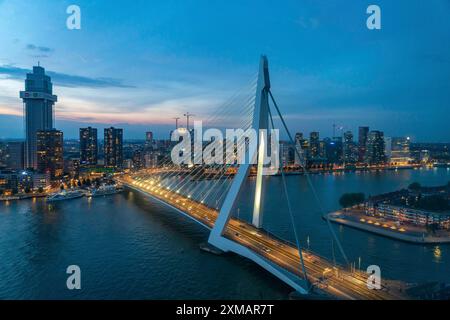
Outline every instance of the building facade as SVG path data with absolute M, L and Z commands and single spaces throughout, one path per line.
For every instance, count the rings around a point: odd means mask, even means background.
M 320 149 L 321 151 L 320 141 L 319 132 L 312 132 L 310 133 L 309 150 L 309 156 L 311 160 L 312 160 L 316 159 L 320 157 Z
M 97 165 L 98 161 L 98 146 L 97 133 L 97 129 L 89 127 L 87 128 L 80 128 L 79 132 L 80 146 L 80 165 L 87 166 Z
M 23 100 L 26 132 L 25 151 L 25 167 L 37 169 L 37 131 L 50 130 L 53 128 L 53 106 L 57 100 L 57 96 L 53 94 L 51 78 L 45 74 L 45 69 L 39 66 L 34 66 L 32 73 L 27 74 L 25 82 L 25 91 L 20 91 L 20 96 Z
M 343 149 L 343 157 L 344 163 L 348 164 L 352 164 L 357 162 L 358 160 L 357 147 L 354 141 L 354 137 L 352 132 L 347 130 L 344 134 Z
M 410 163 L 411 161 L 410 146 L 410 138 L 408 137 L 393 137 L 391 141 L 391 152 L 390 163 L 394 165 L 405 165 Z
M 124 130 L 112 127 L 110 128 L 104 128 L 104 163 L 105 167 L 118 168 L 123 168 L 123 131 Z
M 450 213 L 439 213 L 405 207 L 397 206 L 389 204 L 380 203 L 375 206 L 372 204 L 366 207 L 366 214 L 405 224 L 409 224 L 421 226 L 428 226 L 434 224 L 438 226 L 441 229 L 450 230 Z
M 25 164 L 24 161 L 24 146 L 25 148 L 24 142 L 18 141 L 20 142 L 8 142 L 6 145 L 6 155 L 5 159 L 6 167 L 9 169 L 16 170 L 20 170 L 24 169 Z
M 358 162 L 362 163 L 366 162 L 366 158 L 368 139 L 369 131 L 369 127 L 359 127 L 358 138 Z
M 385 147 L 384 136 L 383 132 L 379 131 L 370 131 L 367 144 L 367 152 L 366 156 L 367 162 L 371 165 L 380 165 L 386 163 L 385 151 Z
M 63 148 L 63 132 L 58 130 L 52 129 L 54 130 L 45 130 L 37 132 L 37 171 L 40 173 L 49 173 L 52 178 L 57 178 L 62 176 L 64 171 Z

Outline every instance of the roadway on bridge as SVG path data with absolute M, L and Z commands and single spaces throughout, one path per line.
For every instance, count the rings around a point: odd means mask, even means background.
M 383 281 L 381 290 L 371 290 L 367 288 L 367 274 L 357 270 L 351 272 L 345 268 L 336 265 L 309 251 L 303 250 L 303 258 L 309 281 L 313 284 L 314 288 L 336 298 L 343 299 L 374 300 L 394 300 L 407 298 L 403 293 L 404 285 L 397 282 Z M 301 267 L 298 249 L 284 241 L 257 228 L 246 222 L 231 217 L 228 223 L 224 236 L 251 249 L 259 255 L 301 278 L 304 278 Z M 137 176 L 126 175 L 117 180 L 131 188 L 151 196 L 181 211 L 211 229 L 218 215 L 218 211 L 170 190 L 161 187 L 147 179 Z

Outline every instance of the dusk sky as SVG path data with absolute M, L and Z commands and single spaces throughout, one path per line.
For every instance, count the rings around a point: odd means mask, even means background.
M 266 54 L 269 58 L 272 90 L 293 132 L 319 130 L 322 136 L 331 136 L 333 124 L 355 131 L 360 124 L 384 131 L 386 136 L 411 136 L 413 141 L 432 142 L 450 142 L 449 120 L 450 94 L 450 0 L 374 0 L 368 1 L 320 0 L 266 1 L 163 0 L 105 1 L 80 0 L 64 1 L 42 0 L 0 0 L 0 138 L 23 138 L 22 104 L 18 93 L 24 86 L 25 74 L 39 61 L 52 78 L 58 101 L 56 105 L 56 128 L 64 131 L 66 138 L 78 137 L 78 127 L 92 125 L 100 128 L 113 125 L 124 128 L 125 138 L 144 138 L 144 131 L 153 130 L 158 138 L 166 138 L 174 125 L 172 118 L 188 111 L 196 114 L 196 120 L 205 117 L 251 80 L 257 72 L 260 54 Z M 366 26 L 366 8 L 371 4 L 380 5 L 382 12 L 382 30 L 369 30 Z M 81 30 L 67 30 L 66 25 L 66 8 L 73 3 L 81 7 Z

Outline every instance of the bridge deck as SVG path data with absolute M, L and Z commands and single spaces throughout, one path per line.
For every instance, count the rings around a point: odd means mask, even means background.
M 382 281 L 382 288 L 378 290 L 371 290 L 367 288 L 367 274 L 360 271 L 349 271 L 345 268 L 336 265 L 309 251 L 302 250 L 304 261 L 309 281 L 321 291 L 336 298 L 342 299 L 385 300 L 395 300 L 407 298 L 404 293 L 405 285 L 399 282 L 387 281 Z M 231 218 L 228 223 L 224 236 L 251 249 L 262 257 L 278 265 L 303 279 L 303 274 L 301 270 L 299 253 L 296 247 L 247 223 L 237 219 Z M 128 175 L 117 180 L 130 188 L 148 195 L 176 209 L 211 230 L 218 215 L 217 211 L 172 191 L 137 180 Z

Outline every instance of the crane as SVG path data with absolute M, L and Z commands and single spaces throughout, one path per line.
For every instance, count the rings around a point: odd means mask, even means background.
M 189 119 L 194 116 L 195 116 L 195 115 L 188 112 L 187 111 L 184 115 L 186 118 L 186 122 L 187 120 L 186 124 L 187 124 L 186 128 L 189 132 Z

